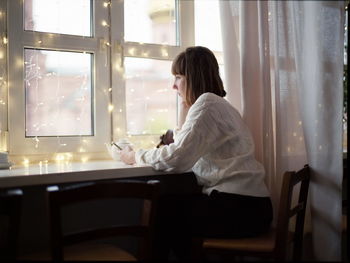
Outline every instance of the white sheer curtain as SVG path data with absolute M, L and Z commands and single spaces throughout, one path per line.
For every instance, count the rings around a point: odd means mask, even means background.
M 343 59 L 343 1 L 220 1 L 226 83 L 228 99 L 242 114 L 246 122 L 251 129 L 256 143 L 256 156 L 264 164 L 267 174 L 266 180 L 272 195 L 276 218 L 279 195 L 283 172 L 287 170 L 296 170 L 302 168 L 307 162 L 312 170 L 312 175 L 308 204 L 310 209 L 307 216 L 305 230 L 312 233 L 313 253 L 316 260 L 341 260 L 341 218 L 342 164 L 342 110 L 343 92 L 342 81 Z

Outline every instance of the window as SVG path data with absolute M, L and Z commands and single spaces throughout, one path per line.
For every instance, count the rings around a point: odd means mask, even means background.
M 150 134 L 154 134 L 165 133 L 167 128 L 176 126 L 176 97 L 171 88 L 173 79 L 169 72 L 171 72 L 171 61 L 139 58 L 126 57 L 124 62 L 125 68 L 126 109 L 127 133 L 131 135 Z M 168 105 L 173 105 L 172 107 Z
M 25 137 L 52 136 L 56 136 L 93 135 L 93 124 L 92 103 L 93 99 L 92 88 L 92 53 L 53 51 L 40 49 L 24 48 L 24 74 L 25 104 Z
M 30 31 L 43 32 L 61 34 L 65 34 L 83 36 L 91 36 L 92 31 L 91 24 L 92 10 L 91 1 L 87 0 L 77 0 L 73 1 L 67 0 L 62 0 L 58 1 L 52 0 L 26 0 L 24 3 L 24 31 Z
M 9 44 L 8 49 L 9 87 L 8 91 L 9 97 L 9 152 L 13 155 L 36 155 L 63 152 L 88 152 L 92 153 L 104 151 L 103 143 L 110 140 L 110 115 L 108 109 L 109 102 L 106 98 L 105 91 L 108 92 L 109 78 L 108 67 L 106 63 L 105 47 L 100 43 L 109 36 L 105 27 L 96 21 L 101 21 L 107 14 L 106 10 L 97 6 L 100 1 L 84 0 L 71 1 L 67 0 L 17 0 L 8 2 L 8 34 Z
M 220 70 L 220 74 L 223 81 L 225 81 L 224 70 L 223 51 L 221 29 L 220 14 L 219 5 L 219 1 L 207 0 L 197 0 L 194 2 L 195 18 L 195 45 L 205 46 L 213 51 L 218 61 Z
M 209 47 L 214 51 L 222 68 L 222 49 L 219 34 L 212 38 L 205 38 L 209 29 L 212 37 L 219 32 L 219 10 L 217 1 L 139 0 L 120 1 L 116 0 L 7 0 L 8 20 L 8 102 L 8 129 L 10 134 L 7 148 L 12 156 L 25 157 L 29 159 L 52 159 L 56 153 L 74 153 L 73 159 L 106 158 L 107 154 L 104 143 L 126 137 L 137 147 L 154 147 L 158 142 L 160 134 L 175 126 L 177 121 L 177 95 L 172 90 L 173 77 L 171 73 L 171 64 L 176 55 L 187 47 L 197 44 Z M 204 19 L 210 15 L 211 19 Z
M 177 6 L 176 1 L 172 0 L 161 1 L 149 0 L 140 1 L 138 0 L 129 0 L 124 2 L 124 21 L 125 25 L 124 30 L 125 35 L 124 40 L 128 42 L 138 42 L 169 45 L 174 46 L 179 44 L 177 36 Z

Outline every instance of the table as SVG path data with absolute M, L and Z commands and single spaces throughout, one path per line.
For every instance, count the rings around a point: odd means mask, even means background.
M 4 169 L 0 170 L 0 191 L 8 189 L 19 188 L 23 190 L 24 195 L 21 222 L 21 228 L 19 244 L 20 252 L 24 253 L 37 250 L 48 249 L 49 239 L 46 194 L 46 186 L 51 185 L 68 185 L 78 183 L 97 181 L 101 180 L 130 179 L 135 178 L 143 180 L 154 179 L 160 180 L 161 184 L 161 193 L 167 194 L 176 193 L 188 193 L 199 192 L 201 188 L 197 185 L 195 177 L 192 172 L 182 173 L 159 171 L 154 170 L 150 165 L 127 165 L 123 163 L 112 160 L 96 160 L 85 162 L 63 162 L 34 164 L 28 165 L 15 165 L 8 169 Z M 102 218 L 95 212 L 91 218 L 86 218 L 83 213 L 79 217 L 75 218 L 73 222 L 68 221 L 66 226 L 71 227 L 77 222 L 83 222 L 90 221 L 97 224 L 108 219 Z M 127 207 L 120 209 L 113 206 L 111 210 L 111 215 L 117 214 Z M 97 208 L 92 205 L 92 210 Z M 80 212 L 79 207 L 76 211 Z
M 0 188 L 8 188 L 28 186 L 69 183 L 91 181 L 110 179 L 130 178 L 144 176 L 152 176 L 168 174 L 175 174 L 171 172 L 156 171 L 150 165 L 127 165 L 121 162 L 110 160 L 95 160 L 97 161 L 81 162 L 61 162 L 44 164 L 45 163 L 26 165 L 15 165 L 8 169 L 4 169 L 0 170 Z

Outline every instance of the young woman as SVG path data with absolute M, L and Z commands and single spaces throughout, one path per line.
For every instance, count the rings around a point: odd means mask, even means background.
M 177 171 L 182 172 L 192 169 L 196 177 L 198 184 L 202 186 L 202 194 L 198 194 L 182 196 L 168 196 L 160 201 L 157 239 L 158 257 L 166 259 L 171 247 L 179 259 L 185 259 L 189 255 L 191 236 L 224 237 L 248 237 L 260 234 L 268 229 L 272 220 L 272 207 L 268 190 L 264 182 L 264 167 L 254 158 L 254 143 L 250 132 L 236 109 L 223 98 L 226 94 L 219 73 L 218 63 L 213 53 L 205 47 L 196 46 L 188 48 L 176 57 L 172 65 L 172 73 L 175 77 L 174 88 L 182 99 L 179 127 L 174 130 L 173 143 L 149 150 L 139 150 L 135 153 L 131 148 L 126 148 L 121 154 L 121 160 L 128 164 L 145 163 L 152 165 L 157 170 Z

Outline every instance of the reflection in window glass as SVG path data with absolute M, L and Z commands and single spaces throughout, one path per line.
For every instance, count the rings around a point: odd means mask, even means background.
M 81 135 L 93 135 L 92 104 L 92 78 L 91 74 L 92 70 L 92 54 L 73 52 L 66 52 L 30 49 L 25 49 L 24 55 L 25 77 L 26 111 L 26 136 L 58 136 Z
M 24 0 L 24 30 L 74 35 L 91 36 L 91 10 L 91 0 L 48 0 Z
M 162 134 L 168 129 L 174 128 L 176 124 L 176 92 L 172 89 L 173 79 L 171 72 L 171 61 L 135 58 L 126 57 L 125 62 L 126 92 L 126 105 L 127 133 L 131 135 L 150 134 Z
M 177 45 L 176 34 L 176 17 L 175 10 L 176 0 L 128 0 L 124 2 L 124 13 L 125 41 L 149 43 L 160 44 Z
M 221 26 L 220 22 L 219 1 L 207 0 L 195 0 L 195 44 L 207 47 L 213 51 L 222 51 L 222 47 Z

